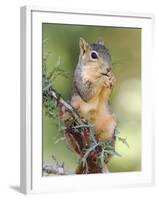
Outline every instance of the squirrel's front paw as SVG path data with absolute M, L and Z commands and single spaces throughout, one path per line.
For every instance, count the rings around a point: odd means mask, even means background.
M 116 80 L 114 76 L 110 71 L 107 75 L 106 77 L 105 75 L 104 86 L 105 86 L 109 88 L 113 88 L 112 87 L 114 84 Z

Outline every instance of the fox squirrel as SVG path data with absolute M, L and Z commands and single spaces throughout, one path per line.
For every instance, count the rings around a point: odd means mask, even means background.
M 88 43 L 81 37 L 79 42 L 80 50 L 79 61 L 75 69 L 73 83 L 73 92 L 71 100 L 71 105 L 78 111 L 80 115 L 90 123 L 94 128 L 95 136 L 97 140 L 112 140 L 114 135 L 114 131 L 116 126 L 116 121 L 113 114 L 110 109 L 108 101 L 111 94 L 113 83 L 114 85 L 115 78 L 111 70 L 112 66 L 111 61 L 111 57 L 108 50 L 104 45 L 105 44 L 101 41 L 91 44 Z

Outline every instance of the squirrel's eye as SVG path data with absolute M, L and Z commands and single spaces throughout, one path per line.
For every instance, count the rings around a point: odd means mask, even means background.
M 91 55 L 92 60 L 93 59 L 97 59 L 98 57 L 96 52 L 92 52 Z

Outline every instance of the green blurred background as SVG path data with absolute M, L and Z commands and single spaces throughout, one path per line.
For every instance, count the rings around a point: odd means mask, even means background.
M 127 138 L 130 147 L 129 148 L 120 141 L 116 141 L 116 150 L 123 156 L 121 157 L 114 156 L 109 164 L 109 170 L 112 172 L 116 172 L 139 171 L 141 168 L 141 29 L 131 28 L 110 27 L 90 26 L 69 25 L 55 24 L 43 24 L 42 28 L 43 32 L 43 40 L 47 40 L 43 46 L 43 53 L 50 52 L 51 54 L 47 60 L 47 67 L 50 71 L 56 64 L 60 56 L 60 66 L 68 72 L 69 78 L 59 77 L 56 81 L 54 86 L 59 93 L 61 93 L 65 100 L 69 100 L 70 99 L 72 83 L 73 73 L 75 67 L 78 62 L 79 52 L 79 38 L 83 37 L 87 42 L 92 43 L 96 41 L 100 36 L 105 41 L 105 45 L 111 53 L 113 66 L 113 71 L 117 80 L 110 99 L 112 109 L 116 116 L 118 121 L 118 129 L 120 132 L 120 137 Z M 60 163 L 64 161 L 66 170 L 74 171 L 77 165 L 78 157 L 68 149 L 66 141 L 62 141 L 57 144 L 54 143 L 58 135 L 55 120 L 48 118 L 43 111 L 43 159 L 49 163 L 53 162 L 51 157 L 53 154 Z

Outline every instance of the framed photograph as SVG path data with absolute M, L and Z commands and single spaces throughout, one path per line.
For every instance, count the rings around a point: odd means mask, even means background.
M 152 104 L 152 70 L 153 66 L 152 59 L 152 44 L 153 16 L 149 14 L 121 13 L 101 11 L 61 10 L 26 6 L 21 8 L 21 191 L 25 193 L 74 191 L 122 186 L 152 185 L 154 173 L 153 164 L 153 132 Z

